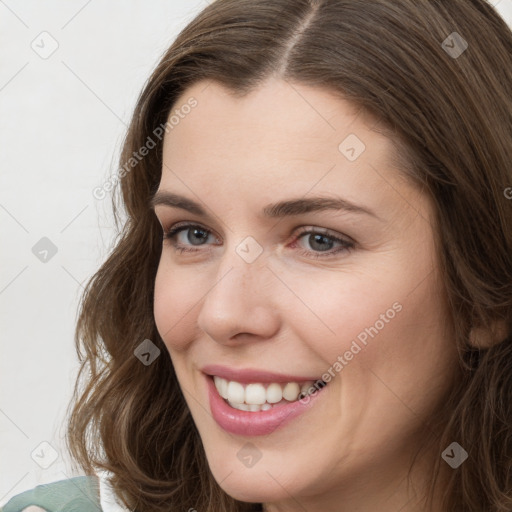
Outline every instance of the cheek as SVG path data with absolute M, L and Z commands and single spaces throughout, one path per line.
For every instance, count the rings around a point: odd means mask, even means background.
M 346 353 L 349 361 L 361 355 L 365 349 L 371 345 L 373 340 L 391 330 L 403 314 L 402 292 L 397 282 L 392 283 L 379 280 L 373 275 L 365 275 L 347 272 L 342 275 L 329 276 L 325 279 L 304 279 L 296 282 L 294 290 L 297 298 L 288 304 L 295 304 L 294 309 L 287 310 L 290 316 L 288 324 L 293 326 L 297 339 L 307 340 L 309 345 L 327 364 L 332 365 L 339 357 Z
M 431 279 L 426 279 L 411 292 L 411 287 L 399 289 L 390 285 L 388 293 L 383 289 L 364 307 L 368 307 L 366 314 L 361 314 L 357 323 L 350 323 L 350 316 L 344 316 L 346 323 L 351 326 L 351 336 L 342 338 L 342 344 L 336 354 L 343 354 L 340 374 L 345 401 L 350 404 L 349 408 L 356 410 L 363 404 L 366 409 L 367 425 L 378 425 L 383 418 L 400 423 L 414 427 L 420 419 L 428 417 L 450 387 L 452 376 L 456 374 L 457 356 L 451 325 L 447 316 L 443 295 Z
M 445 385 L 441 380 L 456 359 L 455 348 L 447 314 L 448 307 L 439 284 L 434 281 L 434 273 L 427 279 L 420 281 L 415 274 L 408 275 L 403 272 L 394 274 L 389 272 L 378 275 L 347 274 L 338 280 L 298 282 L 294 291 L 302 300 L 290 314 L 288 325 L 292 325 L 297 339 L 302 339 L 325 364 L 326 380 L 342 374 L 341 380 L 349 379 L 357 387 L 367 387 L 368 379 L 374 380 L 375 373 L 405 392 L 415 381 L 422 387 L 424 395 L 425 383 Z
M 199 279 L 195 273 L 174 270 L 164 260 L 160 262 L 155 280 L 154 303 L 154 316 L 156 326 L 161 337 L 169 350 L 183 350 L 193 340 L 196 324 L 194 319 L 197 315 L 201 296 Z

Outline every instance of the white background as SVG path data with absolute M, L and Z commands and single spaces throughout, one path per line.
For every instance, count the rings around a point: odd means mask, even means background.
M 93 198 L 92 191 L 116 171 L 120 145 L 138 94 L 162 54 L 183 27 L 207 4 L 207 0 L 103 1 L 98 0 L 38 1 L 0 0 L 0 220 L 1 224 L 0 317 L 2 352 L 0 363 L 0 506 L 14 495 L 38 485 L 74 476 L 63 448 L 64 418 L 78 366 L 73 340 L 78 300 L 84 283 L 93 274 L 108 252 L 113 234 L 109 195 L 102 201 Z M 45 263 L 32 253 L 33 246 L 43 237 L 50 238 L 58 252 Z M 512 0 L 493 0 L 499 11 L 512 27 Z M 59 47 L 45 60 L 32 47 L 41 53 L 52 49 L 52 44 Z M 39 465 L 51 460 L 54 449 L 58 458 L 46 470 Z
M 1 235 L 0 294 L 1 357 L 0 362 L 0 505 L 16 494 L 40 484 L 73 477 L 63 449 L 64 417 L 78 366 L 73 340 L 78 300 L 82 287 L 107 254 L 114 233 L 110 213 L 110 194 L 102 202 L 94 198 L 91 191 L 116 172 L 120 145 L 140 90 L 161 56 L 181 29 L 207 4 L 206 0 L 161 0 L 152 2 L 111 0 L 31 1 L 2 0 L 0 4 L 0 210 Z M 42 441 L 48 441 L 60 456 L 49 468 L 43 470 L 30 456 Z M 49 238 L 59 251 L 44 264 L 32 252 L 32 247 L 43 237 Z M 45 30 L 58 42 L 58 48 L 48 59 L 42 59 L 31 47 L 31 43 L 51 49 L 49 36 L 38 36 Z M 43 463 L 51 456 L 53 450 L 43 445 L 34 456 Z

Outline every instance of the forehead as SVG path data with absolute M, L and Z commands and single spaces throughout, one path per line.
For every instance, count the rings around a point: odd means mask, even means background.
M 335 192 L 348 199 L 379 206 L 391 202 L 400 203 L 407 191 L 397 194 L 397 187 L 404 187 L 397 170 L 390 165 L 394 150 L 391 140 L 374 130 L 375 120 L 356 106 L 327 90 L 271 79 L 243 97 L 238 97 L 220 84 L 213 82 L 198 82 L 183 92 L 174 105 L 169 117 L 180 113 L 180 108 L 193 98 L 197 103 L 195 107 L 179 117 L 179 122 L 170 129 L 164 138 L 162 178 L 159 189 L 176 189 L 185 193 L 188 188 L 202 197 L 221 193 L 227 196 L 256 195 L 262 199 L 275 200 L 276 193 L 282 192 L 291 195 L 304 195 L 310 192 Z
M 327 90 L 292 83 L 282 80 L 270 79 L 246 95 L 241 97 L 216 82 L 204 81 L 195 84 L 183 92 L 176 102 L 168 117 L 177 117 L 172 114 L 193 97 L 197 102 L 196 108 L 180 121 L 166 136 L 165 145 L 193 139 L 202 145 L 221 140 L 232 143 L 231 151 L 252 149 L 259 150 L 274 147 L 284 153 L 291 148 L 299 155 L 316 148 L 319 153 L 329 149 L 339 151 L 339 145 L 349 134 L 356 135 L 367 146 L 382 150 L 380 156 L 384 157 L 390 141 L 370 129 L 377 123 L 370 115 L 358 107 Z

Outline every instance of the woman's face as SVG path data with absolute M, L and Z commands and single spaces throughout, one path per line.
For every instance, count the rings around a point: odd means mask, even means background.
M 433 241 L 433 211 L 429 198 L 402 178 L 390 163 L 391 141 L 371 129 L 373 123 L 353 106 L 323 90 L 272 79 L 243 98 L 236 98 L 216 82 L 200 82 L 184 91 L 172 113 L 193 96 L 198 104 L 174 121 L 164 140 L 162 178 L 153 207 L 165 231 L 181 229 L 164 243 L 156 279 L 154 311 L 157 328 L 168 349 L 185 398 L 202 439 L 211 470 L 223 489 L 238 500 L 301 505 L 359 502 L 355 495 L 377 496 L 392 495 L 406 474 L 412 450 L 422 442 L 419 432 L 447 390 L 456 371 L 456 353 Z M 300 389 L 313 391 L 313 395 L 297 400 Z M 328 385 L 310 385 L 319 378 Z

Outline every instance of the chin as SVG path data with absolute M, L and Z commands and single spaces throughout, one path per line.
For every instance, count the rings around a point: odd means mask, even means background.
M 252 503 L 259 503 L 278 502 L 290 497 L 289 491 L 287 492 L 274 480 L 267 474 L 261 476 L 241 473 L 237 474 L 233 473 L 222 481 L 216 480 L 224 492 L 233 498 L 240 501 Z M 217 475 L 214 475 L 217 480 Z
M 286 472 L 291 469 L 296 473 L 299 469 L 296 465 L 295 468 L 286 467 L 282 460 L 273 462 L 266 450 L 261 459 L 251 467 L 245 467 L 236 456 L 240 449 L 236 449 L 228 459 L 224 456 L 219 456 L 218 448 L 211 451 L 206 449 L 209 466 L 215 479 L 224 492 L 236 500 L 253 503 L 272 503 L 290 499 L 290 495 L 296 495 L 313 483 L 302 480 L 300 474 Z M 309 481 L 312 475 L 306 475 Z M 242 441 L 242 448 L 246 443 Z M 307 473 L 307 467 L 303 471 Z M 265 463 L 264 458 L 268 459 Z

